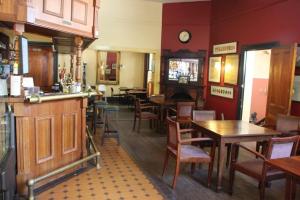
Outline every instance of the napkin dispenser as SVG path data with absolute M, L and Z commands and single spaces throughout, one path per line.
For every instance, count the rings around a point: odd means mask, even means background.
M 7 83 L 7 79 L 0 79 L 0 96 L 7 96 L 8 94 Z
M 10 95 L 13 96 L 21 96 L 21 76 L 15 75 L 11 75 L 10 78 Z

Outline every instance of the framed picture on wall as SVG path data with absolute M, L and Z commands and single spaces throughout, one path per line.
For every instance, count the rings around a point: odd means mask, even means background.
M 221 70 L 221 65 L 222 57 L 210 57 L 209 64 L 209 74 L 208 81 L 213 82 L 219 83 L 220 82 Z
M 237 84 L 238 76 L 239 59 L 239 55 L 237 54 L 233 54 L 235 55 L 226 55 L 225 58 L 225 66 L 224 79 L 224 83 L 236 85 Z

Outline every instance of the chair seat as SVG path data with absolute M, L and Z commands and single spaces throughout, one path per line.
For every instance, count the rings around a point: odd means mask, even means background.
M 189 117 L 177 119 L 177 116 L 170 116 L 169 118 L 175 121 L 178 121 L 180 123 L 190 123 L 192 120 L 193 119 Z
M 141 117 L 144 119 L 158 119 L 158 115 L 151 112 L 141 112 Z
M 264 161 L 260 159 L 256 159 L 256 160 L 243 161 L 241 162 L 235 163 L 235 168 L 236 170 L 245 172 L 246 170 L 247 174 L 248 174 L 254 178 L 258 179 L 260 180 L 262 176 L 263 165 Z M 284 172 L 277 170 L 273 169 L 267 171 L 266 177 L 271 176 L 275 176 L 284 175 Z
M 202 149 L 196 146 L 190 145 L 182 145 L 181 148 L 180 156 L 180 160 L 183 161 L 188 160 L 190 163 L 192 159 L 195 162 L 199 161 L 204 162 L 203 161 L 207 160 L 207 162 L 210 162 L 210 158 L 211 159 L 207 152 L 206 152 Z M 177 153 L 178 152 L 174 149 L 169 149 L 176 155 Z

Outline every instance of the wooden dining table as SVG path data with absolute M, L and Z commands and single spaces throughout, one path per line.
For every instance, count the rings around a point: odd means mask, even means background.
M 285 172 L 287 174 L 286 179 L 285 198 L 285 200 L 291 200 L 295 199 L 295 187 L 296 181 L 300 181 L 300 156 L 294 156 L 292 157 L 284 158 L 272 159 L 267 161 L 267 164 L 273 167 Z
M 149 101 L 154 104 L 158 106 L 159 108 L 159 120 L 160 128 L 159 130 L 163 131 L 163 126 L 165 119 L 166 108 L 167 109 L 172 106 L 176 105 L 176 101 L 171 99 L 165 99 L 165 97 L 163 96 L 153 96 L 149 98 Z
M 226 154 L 226 149 L 225 145 L 235 143 L 255 141 L 264 141 L 269 139 L 274 136 L 278 135 L 281 133 L 274 130 L 258 126 L 244 121 L 238 120 L 211 120 L 209 121 L 192 121 L 193 127 L 208 137 L 213 138 L 219 144 L 218 153 L 217 178 L 217 192 L 222 188 L 222 180 L 224 167 L 224 163 Z

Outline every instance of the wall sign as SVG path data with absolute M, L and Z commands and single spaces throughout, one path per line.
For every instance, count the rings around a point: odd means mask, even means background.
M 208 79 L 210 82 L 214 82 L 218 83 L 220 82 L 221 70 L 222 61 L 222 57 L 210 57 L 209 62 L 209 75 Z
M 238 74 L 239 58 L 238 54 L 233 54 L 235 55 L 226 55 L 225 58 L 225 68 L 224 79 L 224 83 L 236 85 L 237 84 L 238 76 Z
M 226 98 L 234 99 L 233 98 L 233 88 L 229 87 L 217 86 L 211 86 L 211 95 L 220 96 Z
M 223 54 L 236 53 L 237 51 L 237 42 L 230 42 L 232 43 L 228 43 L 213 45 L 213 54 L 216 55 Z

